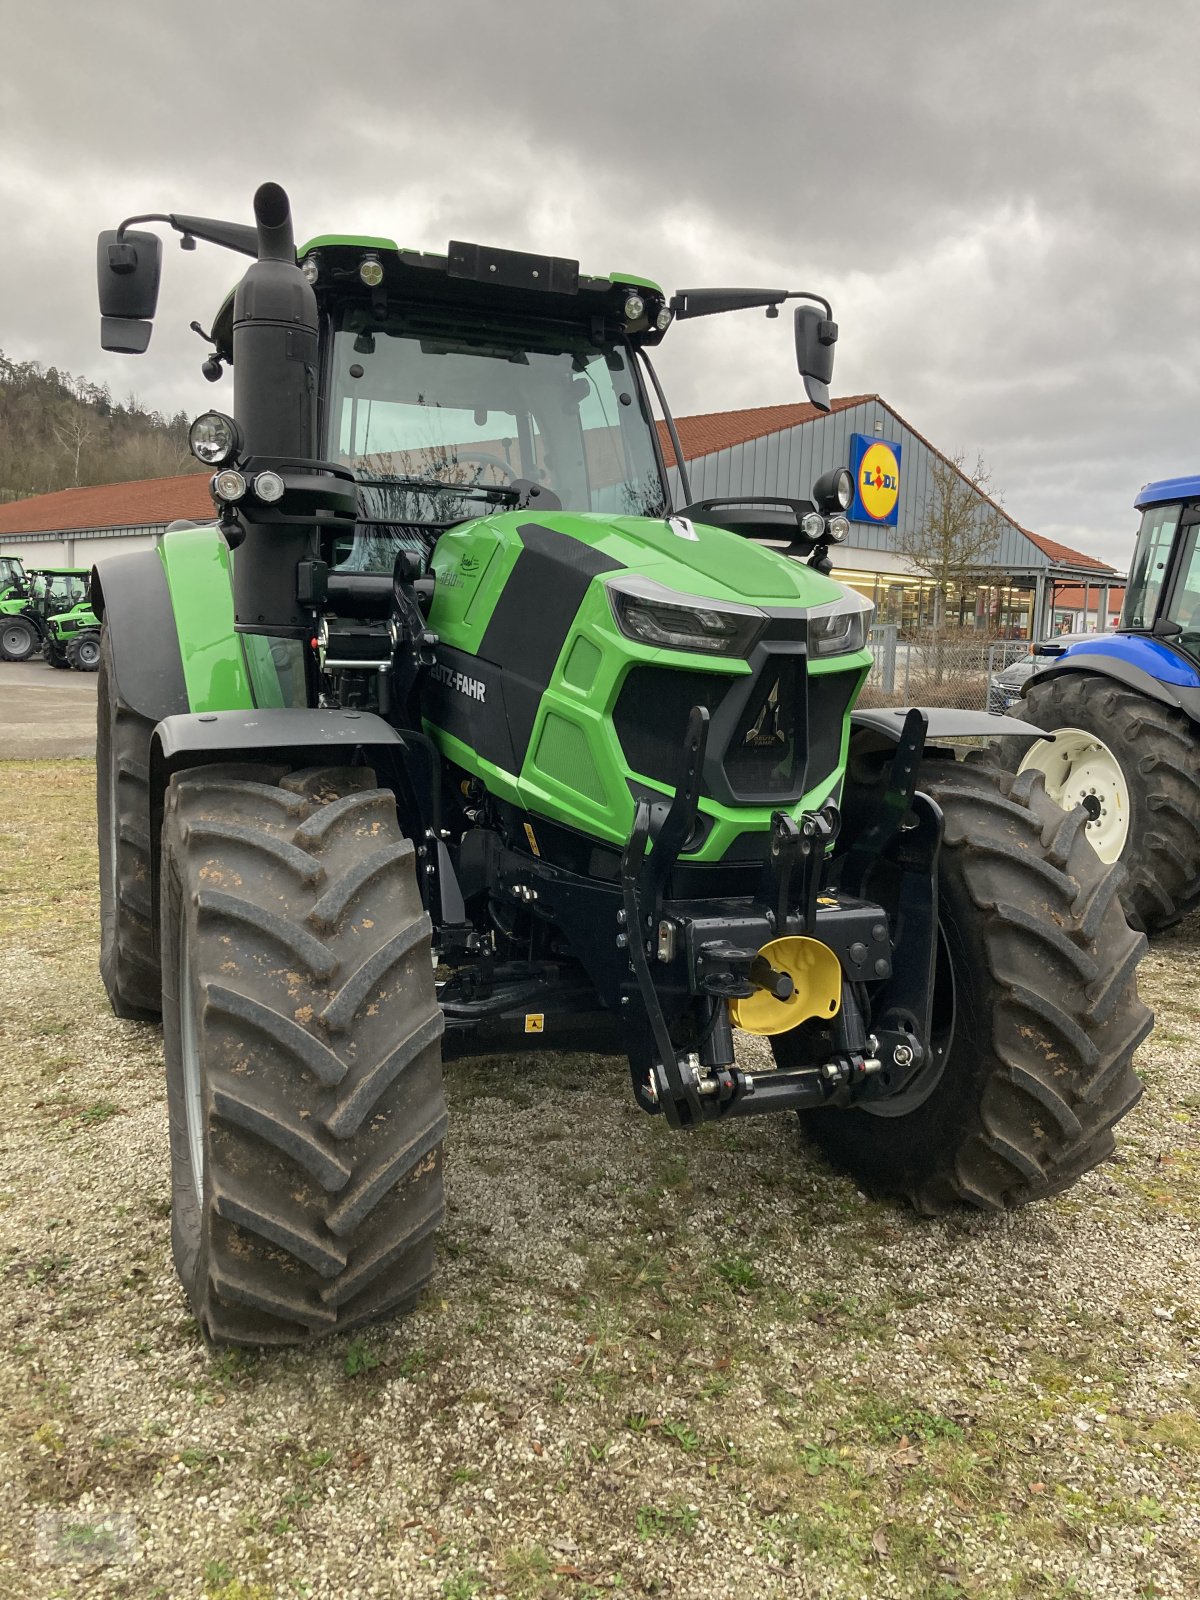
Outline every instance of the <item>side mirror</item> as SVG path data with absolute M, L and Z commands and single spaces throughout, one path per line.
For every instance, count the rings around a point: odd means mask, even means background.
M 97 272 L 101 319 L 101 343 L 105 350 L 127 353 L 143 353 L 148 346 L 157 302 L 161 270 L 162 246 L 157 234 L 127 230 L 122 240 L 114 229 L 99 234 L 97 249 Z
M 797 364 L 810 402 L 821 411 L 828 412 L 830 408 L 829 386 L 832 376 L 834 361 L 834 348 L 838 335 L 837 324 L 823 315 L 818 306 L 804 305 L 795 309 L 795 340 Z

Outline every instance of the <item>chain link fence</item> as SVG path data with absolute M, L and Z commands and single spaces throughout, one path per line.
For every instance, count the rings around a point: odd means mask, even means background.
M 869 641 L 875 661 L 858 703 L 865 707 L 920 705 L 982 710 L 996 707 L 995 679 L 1004 668 L 1028 655 L 1030 646 L 1026 640 L 1004 639 L 976 630 L 906 631 L 902 636 L 897 624 L 874 624 Z

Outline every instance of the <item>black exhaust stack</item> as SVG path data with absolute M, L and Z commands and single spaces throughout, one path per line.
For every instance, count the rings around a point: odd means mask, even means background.
M 298 267 L 288 197 L 279 185 L 267 182 L 258 189 L 253 199 L 258 241 L 258 259 L 247 270 L 234 296 L 233 329 L 234 412 L 250 454 L 306 459 L 313 456 L 316 418 L 317 360 L 317 309 L 314 291 Z
M 261 185 L 253 198 L 259 253 L 235 292 L 233 318 L 234 414 L 246 445 L 242 468 L 250 489 L 223 524 L 233 550 L 234 620 L 239 631 L 305 639 L 312 633 L 312 616 L 298 603 L 298 564 L 319 559 L 319 526 L 340 523 L 353 529 L 356 505 L 354 477 L 344 469 L 317 460 L 318 317 L 314 290 L 297 265 L 289 199 L 279 184 Z M 282 499 L 267 505 L 254 496 L 254 478 L 262 470 L 280 474 L 287 489 Z

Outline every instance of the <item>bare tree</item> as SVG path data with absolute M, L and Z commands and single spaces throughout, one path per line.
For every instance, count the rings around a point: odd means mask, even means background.
M 72 460 L 73 475 L 72 484 L 76 486 L 80 483 L 80 464 L 83 453 L 96 434 L 95 420 L 92 411 L 82 406 L 75 406 L 60 420 L 52 424 L 53 432 L 60 445 Z
M 981 455 L 977 456 L 973 470 L 967 468 L 963 451 L 949 458 L 933 457 L 930 467 L 931 491 L 915 524 L 898 535 L 897 547 L 915 570 L 933 580 L 934 604 L 930 629 L 935 680 L 940 682 L 945 669 L 944 638 L 948 595 L 955 589 L 961 596 L 968 584 L 984 585 L 995 581 L 999 540 L 1005 523 L 1001 511 L 991 496 L 991 476 Z

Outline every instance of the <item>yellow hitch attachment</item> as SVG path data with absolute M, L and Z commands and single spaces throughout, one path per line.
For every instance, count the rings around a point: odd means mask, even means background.
M 805 936 L 790 936 L 777 939 L 762 947 L 758 957 L 778 973 L 791 979 L 792 993 L 782 1000 L 767 988 L 757 988 L 751 996 L 729 1001 L 733 1026 L 753 1034 L 767 1036 L 784 1033 L 813 1018 L 827 1019 L 835 1016 L 840 1007 L 843 969 L 835 953 L 820 941 Z

